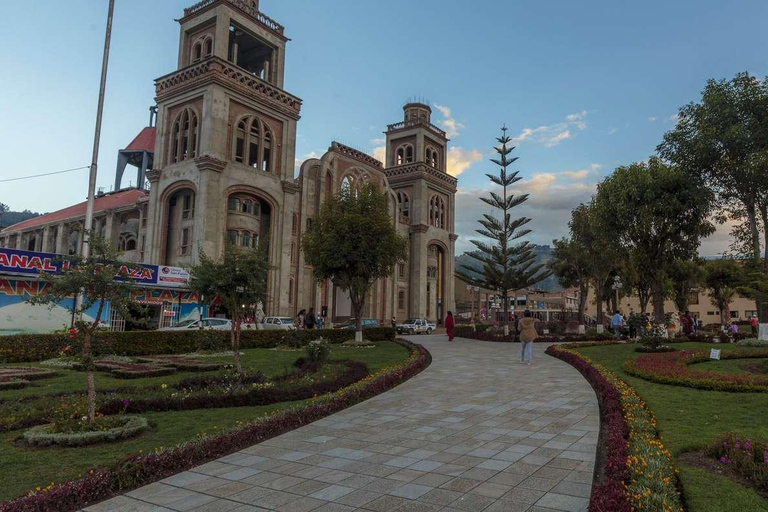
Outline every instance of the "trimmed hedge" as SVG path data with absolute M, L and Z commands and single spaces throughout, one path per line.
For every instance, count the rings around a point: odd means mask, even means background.
M 92 351 L 94 355 L 147 356 L 161 354 L 178 354 L 194 352 L 200 350 L 223 350 L 231 347 L 230 331 L 137 331 L 123 332 L 97 331 L 92 342 Z M 81 340 L 70 340 L 67 333 L 55 334 L 19 334 L 0 337 L 0 363 L 11 363 L 40 361 L 58 356 L 63 352 L 81 353 Z M 354 331 L 342 329 L 305 330 L 293 331 L 245 329 L 241 331 L 240 347 L 244 349 L 255 348 L 271 348 L 288 343 L 303 346 L 320 336 L 334 344 L 354 339 Z M 390 327 L 364 328 L 364 337 L 371 341 L 391 341 L 395 339 L 396 331 Z
M 473 331 L 470 326 L 458 326 L 454 328 L 454 336 L 482 341 L 501 342 L 520 342 L 515 337 L 510 328 L 510 335 L 505 337 L 503 334 L 498 334 L 491 332 L 486 329 Z M 534 342 L 539 343 L 583 342 L 615 340 L 614 336 L 607 332 L 591 335 L 566 335 L 562 336 L 546 335 L 539 335 Z
M 167 477 L 184 470 L 235 452 L 325 417 L 393 388 L 424 370 L 431 363 L 431 355 L 422 347 L 400 339 L 395 341 L 411 349 L 410 357 L 402 363 L 388 367 L 338 392 L 313 399 L 308 404 L 249 423 L 214 436 L 184 443 L 172 448 L 143 454 L 128 454 L 121 460 L 107 467 L 94 468 L 81 478 L 50 486 L 40 491 L 31 491 L 26 495 L 16 499 L 0 503 L 0 512 L 65 512 L 77 510 L 115 495 Z
M 93 431 L 69 434 L 65 433 L 50 433 L 50 425 L 40 425 L 27 430 L 22 437 L 27 444 L 38 446 L 45 446 L 56 445 L 72 447 L 85 446 L 100 443 L 117 441 L 136 436 L 149 428 L 147 418 L 136 416 L 124 416 L 125 423 L 121 426 L 112 428 L 102 431 Z

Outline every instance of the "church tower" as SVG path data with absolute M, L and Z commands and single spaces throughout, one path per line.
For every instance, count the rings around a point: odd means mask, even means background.
M 386 177 L 395 195 L 402 234 L 409 237 L 409 259 L 403 271 L 409 278 L 399 285 L 395 301 L 398 305 L 398 316 L 423 317 L 433 321 L 442 322 L 448 310 L 454 310 L 454 261 L 456 241 L 454 211 L 457 180 L 446 172 L 448 139 L 445 132 L 431 123 L 431 107 L 423 103 L 409 103 L 404 106 L 404 121 L 388 126 L 386 133 Z
M 227 243 L 254 248 L 260 241 L 268 244 L 271 262 L 276 268 L 270 275 L 268 285 L 272 313 L 279 314 L 281 304 L 288 301 L 288 281 L 287 266 L 280 267 L 287 238 L 291 236 L 290 222 L 284 222 L 285 211 L 292 208 L 298 188 L 294 181 L 296 125 L 300 116 L 301 100 L 283 90 L 286 39 L 283 26 L 260 12 L 258 0 L 204 0 L 185 9 L 181 19 L 177 70 L 155 80 L 158 107 L 154 167 L 147 174 L 150 184 L 146 262 L 163 265 L 188 266 L 196 263 L 200 249 L 213 258 L 220 257 Z

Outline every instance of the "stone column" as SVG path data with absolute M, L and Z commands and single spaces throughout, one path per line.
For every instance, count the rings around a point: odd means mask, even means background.
M 41 252 L 49 252 L 49 246 L 50 226 L 46 225 L 43 229 L 42 235 L 41 248 Z
M 66 225 L 62 222 L 58 224 L 57 231 L 56 241 L 55 246 L 53 249 L 56 254 L 64 254 L 65 241 L 67 237 L 67 232 Z
M 427 299 L 426 294 L 427 272 L 427 244 L 428 240 L 427 235 L 428 226 L 424 224 L 413 225 L 413 232 L 411 236 L 410 282 L 409 290 L 410 292 L 409 316 L 414 317 L 426 317 L 426 303 Z
M 22 232 L 17 232 L 16 241 L 16 245 L 15 249 L 20 250 L 22 249 L 22 240 L 23 236 Z

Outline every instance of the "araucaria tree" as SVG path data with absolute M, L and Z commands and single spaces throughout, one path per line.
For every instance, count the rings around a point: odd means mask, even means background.
M 515 242 L 521 238 L 529 234 L 532 230 L 522 228 L 532 220 L 523 216 L 512 220 L 511 211 L 528 199 L 528 194 L 514 194 L 511 189 L 513 185 L 522 179 L 517 171 L 511 172 L 507 168 L 518 159 L 508 157 L 515 148 L 506 146 L 513 140 L 506 135 L 507 128 L 502 126 L 502 136 L 496 139 L 500 145 L 494 148 L 499 157 L 490 160 L 500 167 L 498 175 L 486 174 L 491 182 L 501 188 L 501 194 L 491 191 L 488 196 L 479 198 L 485 203 L 499 211 L 500 219 L 487 213 L 478 221 L 483 227 L 475 231 L 480 235 L 491 240 L 487 243 L 480 240 L 470 240 L 478 250 L 466 253 L 483 264 L 480 278 L 475 277 L 464 269 L 460 269 L 457 273 L 467 282 L 488 289 L 496 291 L 502 296 L 503 304 L 505 334 L 508 334 L 508 324 L 509 292 L 528 288 L 550 275 L 551 271 L 546 270 L 544 264 L 535 264 L 534 247 L 529 241 Z
M 76 319 L 76 327 L 82 343 L 81 358 L 86 373 L 87 389 L 87 416 L 90 423 L 95 421 L 95 407 L 94 360 L 91 348 L 94 332 L 100 326 L 107 302 L 112 311 L 127 319 L 131 316 L 130 280 L 129 271 L 131 264 L 118 261 L 118 253 L 106 239 L 93 235 L 90 239 L 90 256 L 87 260 L 77 256 L 68 256 L 60 274 L 40 273 L 39 278 L 46 283 L 41 294 L 26 299 L 30 304 L 46 305 L 51 308 L 60 305 L 71 311 Z M 89 319 L 94 307 L 96 312 Z M 75 299 L 81 293 L 82 300 Z
M 378 280 L 390 276 L 396 264 L 407 258 L 407 239 L 397 234 L 390 214 L 387 194 L 371 183 L 365 182 L 357 189 L 343 188 L 340 194 L 328 198 L 311 228 L 303 236 L 301 244 L 306 263 L 313 267 L 314 277 L 319 281 L 330 279 L 333 284 L 348 292 L 356 322 L 356 341 L 362 341 L 362 318 L 365 302 L 372 285 Z
M 217 297 L 230 314 L 232 322 L 231 341 L 236 371 L 239 375 L 243 373 L 239 349 L 242 318 L 241 310 L 242 306 L 253 307 L 258 303 L 266 300 L 268 272 L 270 268 L 266 246 L 260 245 L 259 249 L 249 249 L 228 245 L 221 259 L 217 261 L 200 252 L 199 263 L 190 269 L 190 286 L 205 302 L 212 303 Z
M 712 194 L 703 183 L 693 180 L 682 170 L 666 164 L 655 156 L 648 161 L 617 168 L 614 173 L 600 183 L 594 200 L 609 222 L 603 235 L 615 238 L 615 243 L 633 251 L 637 258 L 638 270 L 649 275 L 651 284 L 651 294 L 655 321 L 664 321 L 664 287 L 667 269 L 676 260 L 689 260 L 695 257 L 702 238 L 714 232 L 714 226 L 708 221 L 711 210 Z

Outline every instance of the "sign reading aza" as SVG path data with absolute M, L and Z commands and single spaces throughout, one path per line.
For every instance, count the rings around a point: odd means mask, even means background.
M 57 274 L 67 269 L 72 265 L 66 256 L 55 254 L 0 248 L 0 274 L 36 275 L 41 272 Z M 138 285 L 155 285 L 172 288 L 183 288 L 187 286 L 189 281 L 189 273 L 183 268 L 141 264 L 134 266 L 123 266 L 121 270 L 128 274 L 131 280 Z

